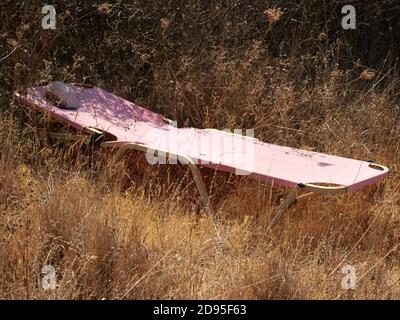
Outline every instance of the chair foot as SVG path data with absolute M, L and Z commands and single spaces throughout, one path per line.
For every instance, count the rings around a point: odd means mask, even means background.
M 296 200 L 297 194 L 297 187 L 293 189 L 289 190 L 286 197 L 281 203 L 274 211 L 271 219 L 269 224 L 267 228 L 267 231 L 272 227 L 283 214 Z

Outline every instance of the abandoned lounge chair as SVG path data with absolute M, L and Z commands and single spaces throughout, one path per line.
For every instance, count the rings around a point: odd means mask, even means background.
M 366 161 L 362 161 L 266 143 L 250 137 L 212 129 L 178 128 L 162 116 L 96 87 L 86 87 L 58 82 L 54 82 L 49 85 L 28 89 L 26 94 L 17 96 L 24 105 L 50 114 L 53 119 L 69 126 L 87 135 L 87 140 L 101 147 L 117 148 L 119 154 L 128 149 L 133 149 L 145 152 L 148 163 L 178 163 L 187 164 L 191 170 L 203 205 L 213 216 L 214 214 L 198 165 L 243 175 L 276 185 L 290 188 L 287 196 L 275 210 L 270 223 L 270 227 L 297 198 L 299 189 L 306 191 L 305 195 L 314 194 L 331 194 L 355 191 L 384 179 L 388 173 L 387 167 Z

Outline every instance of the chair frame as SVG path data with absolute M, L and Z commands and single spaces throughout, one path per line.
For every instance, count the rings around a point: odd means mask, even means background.
M 114 159 L 114 163 L 118 160 L 125 151 L 131 150 L 135 150 L 143 152 L 163 152 L 167 157 L 174 156 L 184 160 L 190 169 L 198 191 L 202 205 L 214 220 L 215 212 L 212 206 L 199 166 L 188 156 L 181 154 L 175 154 L 168 151 L 148 146 L 149 145 L 134 143 L 122 143 L 119 141 L 103 141 L 107 133 L 92 127 L 86 127 L 82 129 L 84 134 L 72 136 L 70 134 L 58 133 L 48 133 L 48 136 L 58 139 L 78 141 L 79 140 L 85 139 L 86 143 L 107 148 L 119 148 Z M 286 210 L 298 201 L 302 200 L 314 195 L 338 194 L 348 192 L 348 188 L 344 185 L 326 186 L 308 183 L 304 184 L 300 183 L 295 188 L 289 188 L 286 196 L 273 212 L 267 228 L 270 229 L 281 217 Z M 212 129 L 206 129 L 211 132 L 217 132 L 232 135 L 238 134 Z M 386 168 L 384 166 L 371 162 L 372 165 L 382 168 Z M 170 119 L 164 118 L 165 121 L 170 124 L 174 122 Z M 21 97 L 19 93 L 15 93 L 15 96 L 20 99 Z M 252 137 L 241 136 L 247 139 L 255 139 Z M 306 191 L 299 196 L 300 190 Z
M 165 150 L 148 146 L 144 144 L 132 143 L 122 143 L 118 141 L 100 141 L 107 134 L 95 128 L 87 127 L 82 131 L 87 134 L 72 137 L 68 134 L 58 133 L 48 133 L 48 136 L 57 139 L 73 140 L 75 141 L 85 139 L 87 144 L 93 144 L 96 140 L 101 142 L 96 144 L 100 147 L 111 149 L 117 148 L 118 150 L 113 161 L 113 165 L 126 151 L 133 150 L 144 152 L 163 152 L 167 157 L 174 156 L 184 159 L 190 169 L 200 197 L 201 204 L 212 217 L 215 218 L 215 212 L 210 200 L 199 166 L 188 156 L 181 154 L 175 154 Z M 347 186 L 321 186 L 314 184 L 299 184 L 296 188 L 289 188 L 286 196 L 274 210 L 267 229 L 271 228 L 281 217 L 286 210 L 298 201 L 302 200 L 317 194 L 337 194 L 347 192 Z M 300 190 L 306 191 L 299 196 Z M 223 133 L 230 134 L 225 132 Z

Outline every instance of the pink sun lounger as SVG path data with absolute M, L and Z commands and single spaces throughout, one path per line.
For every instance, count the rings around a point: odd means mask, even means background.
M 180 163 L 189 165 L 192 172 L 204 206 L 213 214 L 213 210 L 209 200 L 199 168 L 201 166 L 234 173 L 289 188 L 288 196 L 276 210 L 270 225 L 296 200 L 298 190 L 303 189 L 310 193 L 340 193 L 358 190 L 381 180 L 387 176 L 388 168 L 378 164 L 266 143 L 248 136 L 212 129 L 178 128 L 172 122 L 161 115 L 95 87 L 86 87 L 58 82 L 54 82 L 49 85 L 28 89 L 26 95 L 18 95 L 24 105 L 50 114 L 52 118 L 88 135 L 90 141 L 98 141 L 98 146 L 118 148 L 120 152 L 130 148 L 145 152 L 149 164 Z

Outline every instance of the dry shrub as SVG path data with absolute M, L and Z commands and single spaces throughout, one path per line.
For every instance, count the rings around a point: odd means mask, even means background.
M 398 24 L 394 18 L 393 1 L 363 3 L 358 19 L 360 28 L 348 35 L 340 27 L 340 10 L 320 1 L 307 1 L 300 7 L 293 3 L 280 1 L 274 3 L 231 1 L 228 7 L 202 1 L 181 2 L 137 1 L 131 4 L 115 1 L 94 6 L 90 2 L 68 1 L 58 6 L 57 31 L 40 30 L 41 15 L 35 2 L 1 1 L 0 37 L 0 80 L 0 272 L 1 298 L 112 299 L 305 299 L 381 299 L 400 298 L 398 261 L 400 192 L 399 165 L 400 161 L 399 92 L 398 66 L 395 59 L 399 51 Z M 271 212 L 281 197 L 283 189 L 203 169 L 205 178 L 218 214 L 216 226 L 205 213 L 196 211 L 196 191 L 187 170 L 178 166 L 150 167 L 138 153 L 127 155 L 113 167 L 109 166 L 114 154 L 67 143 L 56 144 L 43 138 L 36 128 L 46 128 L 50 131 L 66 130 L 32 113 L 27 113 L 13 101 L 12 92 L 34 85 L 44 84 L 55 79 L 94 84 L 178 120 L 179 125 L 224 128 L 254 128 L 257 136 L 264 141 L 382 163 L 390 167 L 391 175 L 382 183 L 354 194 L 312 198 L 289 209 L 277 225 L 268 232 L 267 227 Z M 346 293 L 341 287 L 341 266 L 352 263 L 357 269 L 358 282 L 355 290 Z M 56 268 L 58 289 L 45 291 L 40 285 L 42 267 L 50 264 Z

